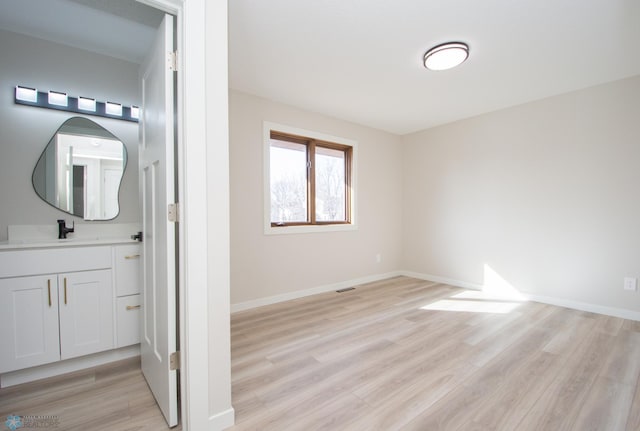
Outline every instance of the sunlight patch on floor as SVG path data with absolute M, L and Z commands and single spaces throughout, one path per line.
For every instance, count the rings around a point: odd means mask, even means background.
M 421 307 L 422 310 L 448 311 L 503 314 L 508 314 L 517 308 L 521 303 L 527 301 L 526 297 L 522 294 L 487 264 L 484 264 L 484 281 L 482 289 L 477 291 L 471 290 L 464 291 L 451 296 L 450 299 L 436 301 Z

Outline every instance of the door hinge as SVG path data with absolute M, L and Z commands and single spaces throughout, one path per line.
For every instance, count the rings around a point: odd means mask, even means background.
M 179 204 L 177 203 L 173 203 L 168 205 L 168 221 L 173 222 L 179 222 Z
M 173 71 L 177 71 L 177 51 L 173 51 L 168 53 L 168 64 L 169 70 Z
M 169 362 L 170 369 L 171 371 L 180 369 L 180 352 L 179 351 L 171 353 L 170 357 Z

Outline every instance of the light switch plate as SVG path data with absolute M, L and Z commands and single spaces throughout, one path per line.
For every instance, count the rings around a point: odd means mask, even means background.
M 637 289 L 637 279 L 635 278 L 629 277 L 625 277 L 624 280 L 624 290 L 632 291 L 636 291 Z

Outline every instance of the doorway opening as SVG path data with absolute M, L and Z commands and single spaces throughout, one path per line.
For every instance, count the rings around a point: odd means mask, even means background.
M 13 27 L 1 29 L 73 48 L 82 51 L 89 51 L 119 63 L 126 62 L 142 66 L 152 46 L 156 32 L 168 12 L 135 0 L 122 0 L 118 2 L 106 2 L 99 0 L 31 0 L 27 2 L 12 0 L 0 6 L 0 12 L 7 17 L 10 13 Z M 167 353 L 179 351 L 179 336 L 178 269 L 178 256 L 175 252 L 166 258 L 164 268 L 173 266 L 173 271 L 167 278 L 167 291 L 173 291 L 174 302 L 169 301 L 168 310 L 174 314 L 172 325 L 164 328 L 164 335 L 171 335 L 164 342 Z M 69 173 L 69 181 L 75 186 L 68 200 L 72 201 L 74 215 L 84 217 L 88 200 L 87 191 L 90 185 L 87 178 L 88 168 L 84 165 L 73 165 Z M 174 408 L 176 412 L 173 419 L 167 419 L 172 426 L 177 422 L 179 387 L 178 370 L 170 370 L 175 374 L 174 393 Z M 174 158 L 164 174 L 171 173 L 170 183 L 177 194 L 177 165 Z M 34 70 L 41 70 L 43 75 L 47 73 L 47 63 L 24 74 L 31 79 L 43 81 L 50 77 L 38 75 Z M 130 94 L 132 105 L 142 105 L 142 101 L 138 101 L 143 86 L 137 73 L 132 77 L 138 82 L 136 94 Z M 168 102 L 175 113 L 167 117 L 172 123 L 177 118 L 175 90 L 176 82 L 172 77 L 173 91 Z M 96 81 L 99 91 L 91 91 L 90 85 L 85 82 L 78 84 L 79 88 L 87 88 L 87 93 L 91 95 L 108 91 L 109 86 Z M 177 251 L 178 230 L 174 228 L 174 235 L 167 235 L 163 250 L 169 243 Z M 104 171 L 104 181 L 96 183 L 96 187 L 109 187 L 114 181 L 110 172 Z M 175 150 L 176 126 L 172 124 L 173 130 L 167 138 L 168 148 Z M 136 177 L 129 172 L 128 187 L 138 188 Z M 112 77 L 114 86 L 128 79 L 115 73 Z M 163 343 L 154 338 L 152 355 L 158 352 L 157 346 Z M 173 23 L 169 26 L 172 32 L 168 37 L 175 44 L 174 31 L 175 27 Z M 130 151 L 137 148 L 137 142 L 127 142 Z M 137 220 L 144 225 L 144 216 L 141 210 Z M 138 170 L 136 163 L 129 163 L 129 170 Z M 145 3 L 169 4 L 172 2 L 161 2 L 145 1 Z M 149 328 L 149 321 L 144 321 L 141 328 Z M 155 262 L 153 267 L 156 271 L 162 266 Z M 54 58 L 58 62 L 66 62 L 65 58 Z M 74 64 L 66 63 L 65 67 L 74 68 Z M 145 238 L 157 238 L 152 235 L 144 235 Z M 149 310 L 156 308 L 149 306 L 142 309 Z M 120 96 L 115 100 L 124 101 Z M 159 172 L 154 172 L 157 180 Z M 132 162 L 139 157 L 133 156 Z M 168 364 L 168 357 L 163 359 Z M 159 220 L 167 218 L 155 217 Z M 156 394 L 158 400 L 162 397 Z M 106 101 L 109 94 L 105 94 Z

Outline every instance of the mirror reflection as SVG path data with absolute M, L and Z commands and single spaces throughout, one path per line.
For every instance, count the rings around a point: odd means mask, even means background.
M 92 121 L 82 117 L 74 117 L 64 122 L 51 139 L 36 164 L 32 178 L 34 188 L 39 197 L 51 205 L 67 213 L 88 220 L 107 220 L 115 218 L 119 212 L 118 194 L 127 159 L 126 149 L 123 143 L 106 129 Z

